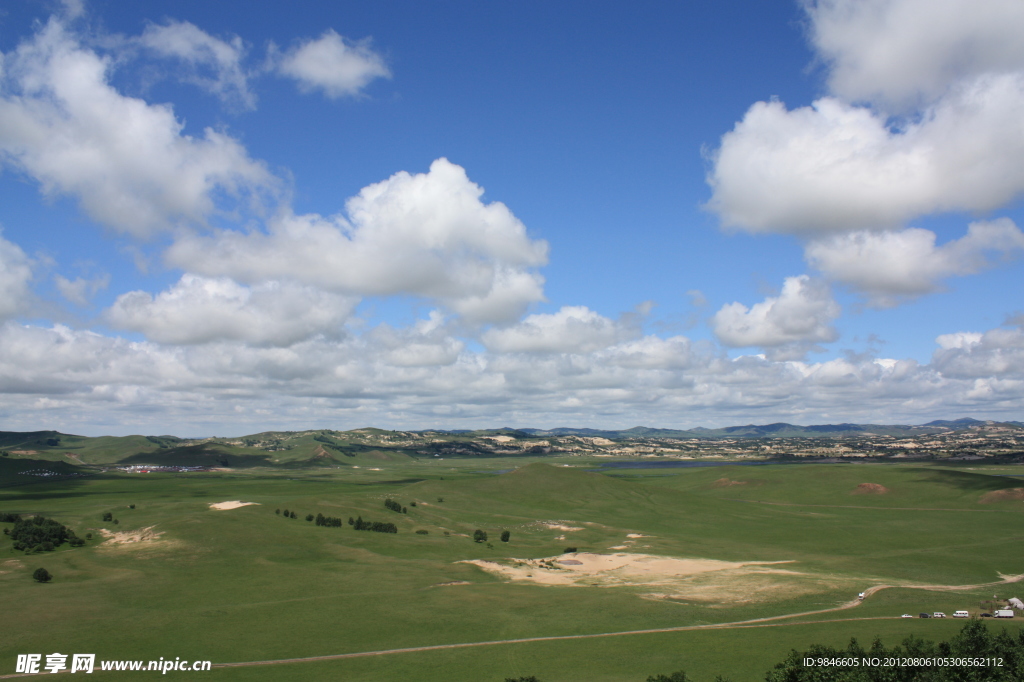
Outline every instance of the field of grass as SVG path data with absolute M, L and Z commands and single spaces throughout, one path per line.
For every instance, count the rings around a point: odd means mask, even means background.
M 817 644 L 844 645 L 852 637 L 895 644 L 908 635 L 945 640 L 960 628 L 958 621 L 899 619 L 900 614 L 978 608 L 982 598 L 1024 596 L 1024 583 L 952 591 L 913 586 L 981 585 L 1024 572 L 1018 548 L 1024 533 L 1022 501 L 979 502 L 986 492 L 1019 486 L 1024 467 L 956 468 L 927 465 L 793 465 L 589 471 L 580 458 L 437 460 L 359 456 L 336 468 L 289 470 L 255 467 L 226 472 L 155 474 L 96 473 L 66 479 L 27 481 L 0 459 L 0 511 L 49 516 L 94 539 L 82 548 L 27 555 L 0 535 L 0 588 L 8 621 L 0 651 L 0 676 L 13 673 L 17 653 L 95 653 L 99 659 L 209 658 L 214 664 L 299 658 L 428 646 L 709 625 L 832 609 L 873 585 L 889 585 L 855 608 L 774 621 L 740 629 L 707 629 L 501 644 L 287 664 L 167 674 L 215 680 L 496 680 L 534 674 L 543 682 L 645 680 L 648 675 L 684 669 L 698 682 L 723 674 L 735 682 L 758 680 L 791 649 Z M 739 562 L 776 562 L 790 573 L 731 575 L 727 580 L 682 581 L 672 598 L 649 598 L 664 585 L 558 586 L 506 581 L 463 560 L 525 559 L 557 556 L 569 545 L 590 553 L 630 553 Z M 396 523 L 397 535 L 314 526 L 304 516 L 314 514 Z M 101 535 L 150 529 L 141 542 L 114 544 Z M 211 510 L 209 504 L 231 500 L 259 503 L 224 511 Z M 30 576 L 41 565 L 55 576 L 50 584 L 34 583 Z M 406 515 L 383 508 L 389 496 L 407 507 Z M 864 482 L 883 486 L 888 492 L 857 494 Z M 487 530 L 490 544 L 472 542 L 474 529 Z M 295 510 L 298 520 L 275 514 L 277 509 Z M 1019 629 L 1020 619 L 990 626 Z M 546 527 L 540 521 L 580 529 L 569 531 Z M 120 523 L 100 521 L 108 510 Z M 511 542 L 497 539 L 507 528 Z

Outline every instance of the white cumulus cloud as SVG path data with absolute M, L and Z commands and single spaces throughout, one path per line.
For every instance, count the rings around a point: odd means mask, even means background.
M 780 101 L 755 103 L 732 131 L 723 136 L 708 178 L 713 194 L 707 206 L 719 215 L 724 225 L 755 232 L 779 232 L 810 235 L 860 230 L 895 229 L 916 216 L 948 211 L 981 211 L 999 208 L 1024 192 L 1024 167 L 1019 162 L 1024 152 L 1024 73 L 985 76 L 954 88 L 943 100 L 923 112 L 920 119 L 893 131 L 885 114 L 832 97 L 819 98 L 812 106 L 790 110 Z
M 897 304 L 902 298 L 918 296 L 938 290 L 942 280 L 952 276 L 973 274 L 994 265 L 990 255 L 998 255 L 1004 260 L 1024 252 L 1024 234 L 1010 219 L 1003 218 L 993 221 L 979 221 L 970 224 L 967 235 L 937 247 L 935 233 L 917 227 L 894 232 L 854 232 L 808 243 L 805 252 L 808 262 L 829 278 L 847 285 L 867 295 L 870 304 L 877 307 L 887 307 Z
M 848 100 L 880 102 L 897 109 L 941 97 L 952 82 L 986 73 L 1024 70 L 1024 5 L 1016 0 L 987 0 L 972 2 L 961 0 L 816 0 L 804 4 L 810 19 L 810 41 L 830 67 L 829 84 L 831 90 Z
M 786 278 L 781 293 L 777 296 L 769 297 L 749 308 L 738 302 L 725 305 L 712 317 L 712 326 L 715 334 L 723 344 L 733 347 L 756 346 L 766 348 L 792 347 L 801 349 L 799 355 L 803 355 L 811 344 L 835 341 L 839 334 L 831 324 L 840 314 L 840 306 L 833 300 L 828 287 L 824 282 L 802 275 Z
M 371 49 L 369 40 L 353 42 L 342 37 L 333 30 L 328 30 L 320 38 L 307 40 L 280 55 L 276 67 L 279 73 L 295 79 L 303 91 L 321 90 L 326 96 L 333 99 L 356 95 L 375 78 L 391 78 L 391 73 L 381 55 Z
M 275 191 L 278 183 L 261 162 L 254 161 L 239 142 L 223 132 L 207 128 L 201 137 L 187 136 L 171 108 L 122 95 L 108 83 L 113 61 L 86 47 L 54 17 L 31 39 L 4 56 L 0 96 L 0 150 L 6 163 L 36 179 L 48 195 L 66 194 L 77 198 L 86 213 L 102 224 L 141 237 L 178 224 L 203 224 L 216 210 L 215 194 L 222 193 L 245 196 Z
M 510 327 L 489 329 L 482 336 L 482 341 L 491 350 L 503 353 L 587 353 L 606 348 L 626 338 L 636 336 L 635 331 L 597 313 L 584 306 L 567 306 L 554 313 L 529 315 L 519 323 Z
M 256 96 L 249 88 L 247 75 L 241 63 L 246 54 L 241 37 L 233 36 L 228 40 L 216 38 L 189 22 L 169 20 L 164 24 L 149 24 L 138 40 L 139 44 L 161 56 L 174 58 L 180 61 L 186 69 L 183 78 L 216 95 L 227 102 L 238 103 L 247 108 L 255 108 Z
M 221 231 L 212 236 L 184 235 L 167 251 L 168 263 L 208 277 L 228 276 L 239 282 L 254 283 L 270 279 L 286 279 L 349 295 L 411 295 L 435 299 L 474 322 L 507 322 L 520 316 L 529 304 L 543 299 L 543 278 L 534 270 L 547 262 L 547 243 L 529 238 L 524 225 L 500 202 L 482 203 L 483 189 L 469 180 L 464 169 L 442 158 L 432 163 L 428 173 L 416 174 L 401 172 L 384 181 L 368 186 L 346 203 L 347 216 L 287 215 L 270 222 L 268 232 Z
M 0 321 L 14 317 L 26 311 L 31 301 L 31 294 L 29 286 L 32 275 L 32 263 L 20 248 L 15 244 L 5 239 L 0 236 Z
M 166 344 L 193 344 L 227 340 L 234 340 L 259 345 L 288 346 L 317 334 L 337 337 L 343 333 L 341 328 L 358 300 L 304 286 L 273 281 L 250 287 L 243 286 L 227 278 L 212 279 L 186 274 L 174 286 L 154 297 L 142 291 L 134 291 L 121 295 L 104 315 L 113 327 L 142 333 L 150 340 Z

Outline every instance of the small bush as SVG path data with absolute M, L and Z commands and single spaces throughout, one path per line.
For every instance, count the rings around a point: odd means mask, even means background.
M 566 547 L 563 552 L 564 553 L 576 553 L 577 551 L 577 547 Z
M 480 543 L 486 541 L 488 537 L 486 531 L 480 530 L 482 529 L 478 529 L 474 531 L 473 538 L 474 542 Z
M 32 577 L 38 582 L 43 583 L 49 582 L 53 576 L 44 568 L 40 567 L 35 570 Z
M 429 532 L 428 530 L 421 529 L 419 530 L 415 530 L 416 534 L 426 535 L 430 533 Z
M 500 538 L 502 542 L 509 542 L 510 538 L 510 531 L 506 530 L 504 530 L 501 534 Z

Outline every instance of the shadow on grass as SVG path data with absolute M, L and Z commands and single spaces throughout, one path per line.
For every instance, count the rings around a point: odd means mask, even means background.
M 1010 488 L 1019 487 L 1021 481 L 997 475 L 974 472 L 930 469 L 921 468 L 915 471 L 922 477 L 918 481 L 924 482 L 937 483 L 955 488 L 965 492 L 985 492 Z

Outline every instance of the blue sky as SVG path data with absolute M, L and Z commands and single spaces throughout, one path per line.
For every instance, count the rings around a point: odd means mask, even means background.
M 0 15 L 0 413 L 5 430 L 236 435 L 265 429 L 531 426 L 686 427 L 755 422 L 918 422 L 963 416 L 1020 420 L 1024 397 L 1024 338 L 1021 296 L 1024 154 L 1024 11 L 1017 3 L 898 0 L 741 3 L 328 3 L 109 2 L 24 2 Z

